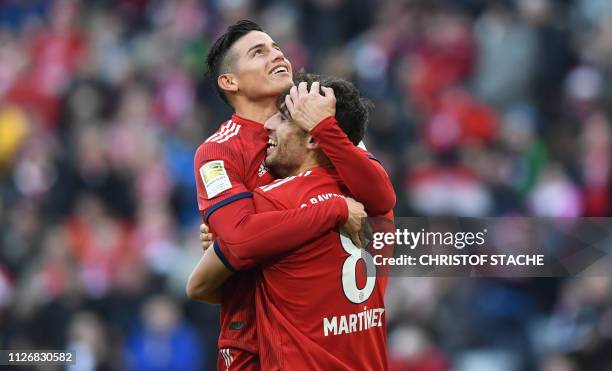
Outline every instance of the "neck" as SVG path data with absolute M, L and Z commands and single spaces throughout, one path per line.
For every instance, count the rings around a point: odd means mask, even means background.
M 276 98 L 269 98 L 257 101 L 249 100 L 239 96 L 234 103 L 235 113 L 239 116 L 249 120 L 257 122 L 262 124 L 277 112 L 278 110 L 276 103 Z

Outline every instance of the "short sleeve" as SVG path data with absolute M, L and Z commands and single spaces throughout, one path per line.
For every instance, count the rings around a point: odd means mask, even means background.
M 244 184 L 244 163 L 238 155 L 236 149 L 226 145 L 214 142 L 204 143 L 197 149 L 194 161 L 194 172 L 197 189 L 197 198 L 199 210 L 207 217 L 216 209 L 226 204 L 241 198 L 252 197 L 252 195 Z

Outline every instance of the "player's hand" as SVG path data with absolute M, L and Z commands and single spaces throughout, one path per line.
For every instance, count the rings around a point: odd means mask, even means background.
M 347 221 L 343 226 L 349 237 L 352 241 L 357 247 L 362 248 L 362 242 L 360 238 L 360 233 L 362 226 L 362 218 L 368 217 L 364 209 L 364 205 L 353 199 L 347 196 L 346 200 L 349 212 L 349 215 Z
M 207 225 L 205 224 L 201 224 L 200 227 L 200 240 L 202 248 L 205 252 L 212 244 L 212 235 L 213 234 L 209 233 L 209 229 Z
M 334 116 L 336 109 L 336 99 L 332 88 L 324 87 L 320 87 L 320 82 L 313 82 L 309 91 L 308 91 L 306 82 L 302 82 L 297 86 L 292 86 L 290 93 L 285 98 L 285 103 L 293 122 L 294 122 L 303 129 L 309 132 L 319 123 L 329 116 Z

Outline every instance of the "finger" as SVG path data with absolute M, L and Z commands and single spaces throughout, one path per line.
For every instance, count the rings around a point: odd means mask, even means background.
M 358 233 L 354 233 L 356 234 L 352 234 L 351 237 L 352 242 L 359 248 L 363 247 Z
M 200 232 L 203 233 L 208 233 L 209 231 L 208 226 L 205 224 L 201 224 L 200 227 Z
M 299 96 L 303 96 L 307 94 L 308 94 L 307 85 L 307 83 L 305 82 L 301 82 L 298 86 L 298 90 Z
M 294 103 L 292 96 L 289 94 L 285 96 L 285 104 L 290 116 L 293 117 L 293 114 L 295 110 Z
M 320 83 L 317 81 L 316 81 L 312 83 L 310 91 L 310 94 L 315 94 L 320 95 Z
M 298 86 L 294 86 L 296 85 L 292 86 L 289 92 L 290 96 L 295 99 L 296 98 L 299 96 L 298 93 Z
M 299 95 L 297 86 L 293 86 L 290 90 L 290 93 L 289 93 L 293 101 L 294 105 L 298 103 Z
M 212 239 L 212 234 L 208 233 L 201 233 L 200 236 L 200 240 L 203 241 L 211 241 Z
M 321 89 L 323 93 L 324 96 L 328 98 L 335 98 L 335 94 L 333 90 L 333 89 L 328 87 L 322 86 Z

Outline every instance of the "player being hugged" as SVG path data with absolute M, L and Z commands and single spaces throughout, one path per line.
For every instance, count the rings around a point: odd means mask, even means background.
M 369 254 L 359 248 L 337 229 L 332 229 L 315 239 L 296 247 L 293 251 L 246 261 L 225 256 L 221 258 L 234 269 L 249 269 L 260 263 L 261 273 L 257 279 L 256 302 L 257 329 L 261 367 L 266 370 L 319 370 L 342 369 L 386 370 L 386 334 L 384 300 L 387 276 L 377 276 L 373 264 L 358 264 Z M 349 195 L 349 191 L 341 185 L 338 173 L 313 136 L 302 128 L 317 120 L 319 111 L 331 104 L 336 104 L 335 114 L 339 121 L 343 136 L 355 144 L 359 143 L 363 136 L 368 118 L 369 104 L 352 84 L 340 79 L 307 75 L 296 78 L 300 83 L 279 100 L 279 112 L 266 121 L 265 126 L 270 135 L 265 161 L 266 165 L 281 178 L 268 185 L 259 187 L 253 193 L 256 213 L 278 211 L 322 205 Z M 199 269 L 206 270 L 202 265 L 195 270 L 194 280 Z M 216 268 L 208 266 L 208 275 Z M 309 234 L 308 227 L 299 233 Z M 393 217 L 389 211 L 386 217 Z M 295 110 L 299 103 L 300 111 Z M 227 273 L 219 272 L 220 277 Z
M 365 215 L 362 204 L 337 197 L 318 204 L 256 213 L 253 198 L 253 190 L 274 180 L 264 163 L 268 141 L 267 132 L 262 123 L 278 113 L 277 97 L 293 85 L 291 64 L 284 56 L 278 45 L 252 21 L 240 21 L 230 27 L 212 46 L 207 58 L 208 72 L 220 95 L 235 111 L 231 118 L 220 126 L 219 130 L 201 144 L 194 159 L 194 169 L 198 191 L 198 206 L 215 239 L 214 248 L 206 251 L 187 284 L 187 294 L 194 299 L 221 302 L 221 326 L 218 363 L 218 369 L 259 369 L 255 308 L 255 271 L 240 269 L 255 263 L 288 252 L 343 225 L 354 239 L 359 231 L 359 218 Z M 318 122 L 311 123 L 310 133 L 333 164 L 347 190 L 364 205 L 367 212 L 376 214 L 391 209 L 396 201 L 389 178 L 381 165 L 370 159 L 368 153 L 354 146 L 339 127 L 331 104 L 326 111 L 316 111 L 320 116 L 306 116 Z M 294 108 L 297 116 L 301 111 L 299 98 Z M 221 275 L 213 267 L 223 267 Z M 216 288 L 227 279 L 220 291 Z

